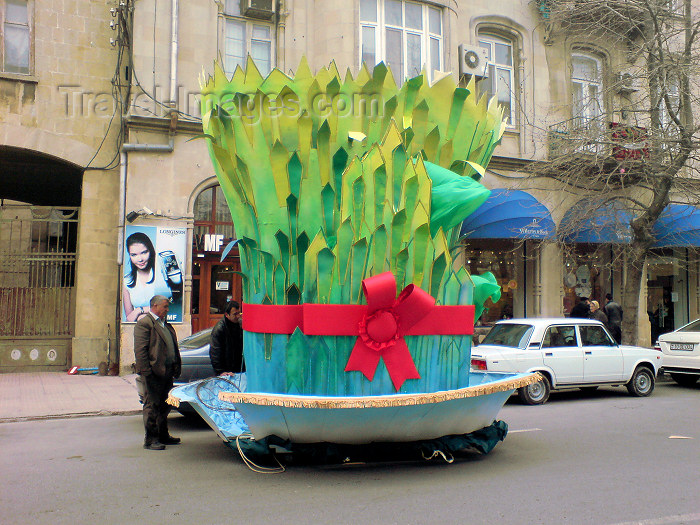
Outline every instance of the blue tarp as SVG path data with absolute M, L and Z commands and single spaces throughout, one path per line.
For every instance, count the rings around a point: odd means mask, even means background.
M 462 223 L 460 236 L 470 239 L 536 239 L 541 240 L 553 237 L 555 233 L 555 225 L 547 208 L 534 197 L 524 191 L 516 190 L 495 189 L 484 203 Z
M 571 243 L 588 243 L 601 244 L 605 243 L 618 244 L 628 244 L 631 240 L 630 223 L 633 216 L 613 201 L 598 208 L 585 199 L 568 209 L 560 224 L 560 231 L 564 233 L 564 241 Z
M 246 390 L 247 380 L 246 372 L 227 377 L 219 376 L 197 381 L 175 387 L 170 392 L 171 396 L 179 399 L 180 403 L 188 403 L 219 435 L 226 442 L 235 438 L 240 435 L 249 431 L 248 427 L 241 415 L 232 404 L 219 400 L 218 392 L 242 392 Z
M 653 230 L 656 240 L 654 247 L 700 247 L 700 209 L 692 205 L 671 204 L 666 207 L 654 226 Z

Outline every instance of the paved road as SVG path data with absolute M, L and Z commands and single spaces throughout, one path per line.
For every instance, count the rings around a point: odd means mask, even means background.
M 631 398 L 624 389 L 603 389 L 591 394 L 576 392 L 555 394 L 545 406 L 527 407 L 510 401 L 498 416 L 509 423 L 510 435 L 487 456 L 473 455 L 453 464 L 403 464 L 324 468 L 294 467 L 277 476 L 251 473 L 208 427 L 193 425 L 178 415 L 171 416 L 171 430 L 185 442 L 160 453 L 141 449 L 142 424 L 139 416 L 99 417 L 0 424 L 0 469 L 3 481 L 0 493 L 0 521 L 4 524 L 144 523 L 355 524 L 361 523 L 454 524 L 603 524 L 640 523 L 646 525 L 700 523 L 700 386 L 688 390 L 666 382 L 649 398 Z

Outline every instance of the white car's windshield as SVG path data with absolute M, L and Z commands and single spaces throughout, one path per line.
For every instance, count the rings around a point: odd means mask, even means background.
M 528 341 L 533 330 L 533 326 L 528 324 L 515 324 L 510 323 L 506 324 L 496 324 L 485 337 L 481 344 L 486 345 L 496 345 L 524 349 L 527 345 Z

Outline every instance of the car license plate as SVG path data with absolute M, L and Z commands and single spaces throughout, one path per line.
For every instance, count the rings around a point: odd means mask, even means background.
M 670 342 L 669 347 L 671 351 L 693 351 L 695 345 L 692 343 L 671 343 Z

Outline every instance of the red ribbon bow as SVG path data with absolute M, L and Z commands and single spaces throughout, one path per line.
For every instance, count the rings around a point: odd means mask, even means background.
M 407 379 L 419 379 L 420 377 L 404 338 L 409 329 L 428 314 L 435 305 L 435 300 L 429 294 L 412 284 L 406 287 L 396 299 L 396 279 L 391 272 L 387 272 L 364 280 L 362 284 L 367 303 L 367 308 L 363 317 L 359 324 L 359 335 L 344 371 L 359 371 L 372 381 L 381 357 L 383 358 L 394 386 L 398 391 Z
M 420 376 L 404 339 L 408 335 L 473 335 L 474 305 L 451 305 L 435 306 L 435 299 L 426 292 L 412 284 L 406 287 L 396 299 L 396 280 L 390 272 L 386 272 L 362 281 L 363 290 L 368 305 L 309 304 L 295 305 L 270 305 L 244 304 L 243 329 L 250 332 L 290 334 L 299 327 L 305 335 L 358 336 L 344 371 L 361 371 L 371 382 L 381 357 L 383 358 L 394 386 L 398 391 L 407 379 L 418 379 Z

